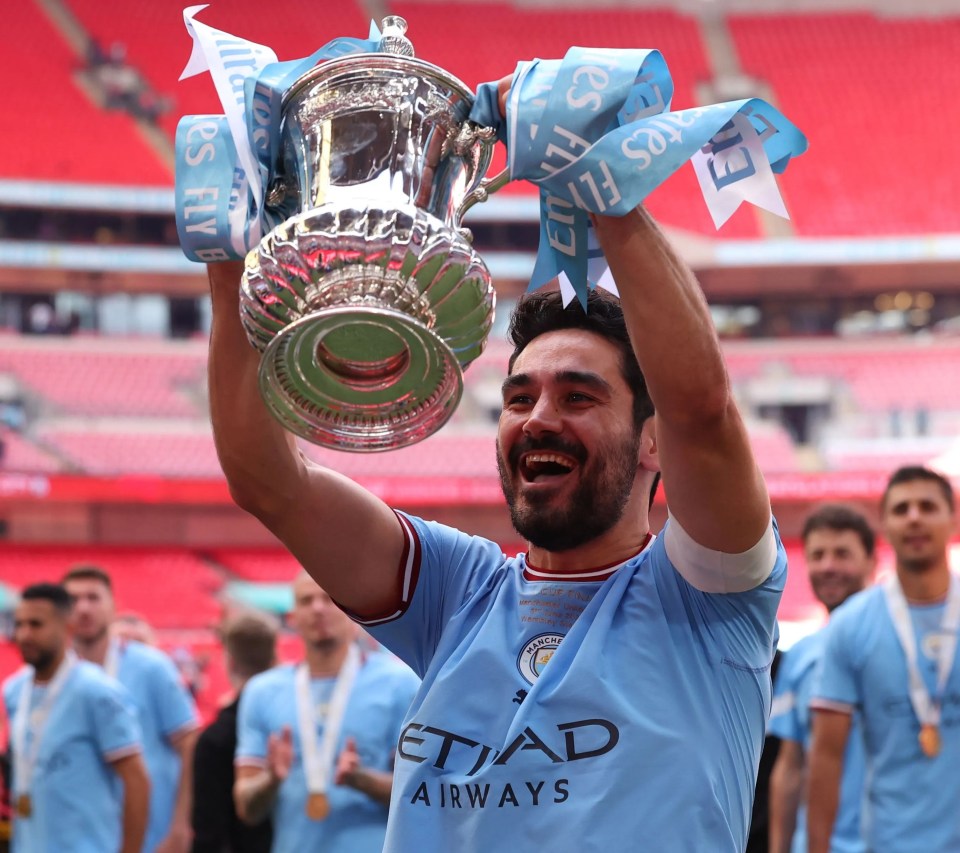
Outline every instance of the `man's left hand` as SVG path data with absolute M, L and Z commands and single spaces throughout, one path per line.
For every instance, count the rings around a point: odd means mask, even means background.
M 159 844 L 155 849 L 155 853 L 189 853 L 192 842 L 192 830 L 188 825 L 182 824 L 174 824 L 170 829 L 169 833 Z

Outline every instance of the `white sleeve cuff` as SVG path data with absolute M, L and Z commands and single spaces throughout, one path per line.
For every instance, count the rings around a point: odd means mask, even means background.
M 707 548 L 694 541 L 671 514 L 664 534 L 666 552 L 671 562 L 684 579 L 697 589 L 709 593 L 733 593 L 744 592 L 758 586 L 768 578 L 776 562 L 777 548 L 772 515 L 765 531 L 758 542 L 744 553 L 728 554 Z

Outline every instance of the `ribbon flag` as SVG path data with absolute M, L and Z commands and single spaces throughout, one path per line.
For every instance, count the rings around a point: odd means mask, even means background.
M 194 47 L 180 80 L 209 71 L 225 114 L 184 116 L 177 125 L 175 145 L 175 207 L 177 227 L 182 249 L 189 260 L 204 262 L 243 258 L 263 235 L 296 211 L 267 208 L 265 200 L 279 155 L 281 108 L 283 94 L 297 79 L 320 62 L 350 54 L 377 52 L 381 33 L 373 22 L 368 39 L 336 38 L 305 59 L 279 62 L 272 49 L 231 35 L 195 20 L 195 15 L 207 5 L 195 5 L 183 10 L 184 21 Z
M 787 218 L 773 172 L 782 173 L 791 157 L 804 153 L 808 144 L 803 134 L 776 109 L 760 99 L 747 99 L 671 112 L 673 82 L 662 56 L 657 50 L 608 50 L 572 47 L 563 60 L 537 60 L 519 64 L 507 102 L 506 133 L 511 179 L 527 179 L 540 188 L 540 245 L 530 284 L 531 291 L 557 276 L 566 302 L 575 294 L 585 307 L 588 289 L 600 284 L 616 292 L 591 226 L 589 214 L 624 215 L 637 206 L 687 160 L 691 159 L 715 226 L 719 228 L 745 200 Z M 484 124 L 499 118 L 489 115 L 490 93 L 485 93 L 470 117 Z
M 585 307 L 588 290 L 598 284 L 616 293 L 588 214 L 626 215 L 689 159 L 692 163 L 709 210 L 718 229 L 744 201 L 788 217 L 774 177 L 807 148 L 806 137 L 774 107 L 760 99 L 746 99 L 671 112 L 674 84 L 660 51 L 573 47 L 562 60 L 534 60 L 518 64 L 507 102 L 506 119 L 499 114 L 496 82 L 481 84 L 469 119 L 483 126 L 494 127 L 507 146 L 510 180 L 529 180 L 540 190 L 540 242 L 529 289 L 535 289 L 557 277 L 566 303 L 576 296 Z M 200 262 L 241 258 L 268 231 L 294 212 L 267 208 L 264 202 L 279 156 L 282 95 L 301 75 L 320 62 L 352 53 L 378 52 L 380 32 L 372 22 L 368 39 L 336 38 L 305 59 L 279 63 L 271 49 L 224 33 L 193 19 L 204 6 L 191 6 L 182 13 L 194 47 L 181 79 L 210 70 L 225 115 L 185 116 L 178 125 L 176 140 L 176 215 L 181 244 L 188 258 Z

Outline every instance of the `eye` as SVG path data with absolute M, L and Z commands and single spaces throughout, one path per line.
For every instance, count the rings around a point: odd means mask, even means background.
M 533 404 L 533 399 L 530 394 L 522 393 L 516 393 L 505 398 L 504 403 L 505 406 L 524 406 Z

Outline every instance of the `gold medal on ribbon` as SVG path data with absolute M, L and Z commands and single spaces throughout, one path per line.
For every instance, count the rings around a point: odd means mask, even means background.
M 29 794 L 24 793 L 19 795 L 16 800 L 16 813 L 19 818 L 29 818 L 32 814 L 32 802 Z
M 925 756 L 929 758 L 934 758 L 940 753 L 941 745 L 941 740 L 938 726 L 928 723 L 922 725 L 919 734 L 918 738 L 921 749 Z
M 314 792 L 309 794 L 306 805 L 306 814 L 310 820 L 318 821 L 322 821 L 328 816 L 330 809 L 329 798 L 323 793 L 318 793 Z

